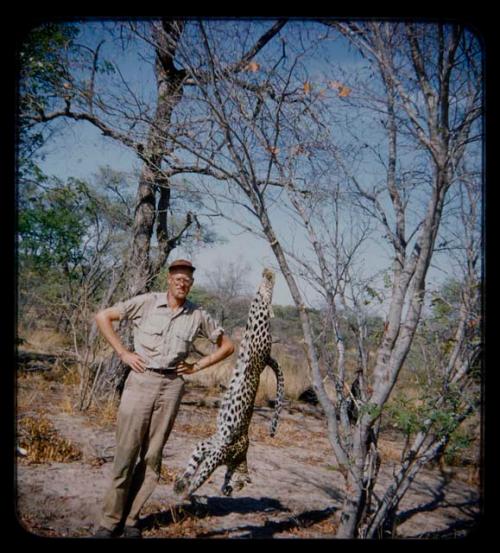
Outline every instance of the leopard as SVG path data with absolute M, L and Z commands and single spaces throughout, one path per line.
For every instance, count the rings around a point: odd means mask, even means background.
M 270 367 L 274 373 L 277 385 L 273 416 L 270 427 L 270 436 L 275 435 L 284 400 L 284 379 L 283 372 L 278 362 L 271 356 L 272 340 L 270 319 L 274 316 L 272 305 L 272 298 L 275 281 L 275 272 L 265 267 L 257 292 L 250 305 L 246 326 L 240 345 L 236 362 L 228 387 L 221 401 L 216 421 L 216 430 L 210 437 L 199 442 L 190 456 L 183 474 L 175 480 L 174 487 L 175 494 L 185 499 L 192 498 L 194 494 L 219 466 L 226 465 L 226 471 L 221 491 L 224 496 L 231 496 L 234 489 L 238 491 L 252 481 L 248 472 L 247 455 L 249 444 L 249 428 L 254 411 L 255 401 L 261 374 L 266 367 Z

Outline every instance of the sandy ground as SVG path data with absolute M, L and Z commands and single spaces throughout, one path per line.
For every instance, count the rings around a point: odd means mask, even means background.
M 256 408 L 250 434 L 251 440 L 248 459 L 252 482 L 229 498 L 222 496 L 220 489 L 225 469 L 221 466 L 197 492 L 197 505 L 179 502 L 172 489 L 173 476 L 182 472 L 195 444 L 214 430 L 217 411 L 217 396 L 207 397 L 205 390 L 191 385 L 187 389 L 174 429 L 164 450 L 162 476 L 159 484 L 144 509 L 141 522 L 144 538 L 334 538 L 336 525 L 336 515 L 343 499 L 343 479 L 335 467 L 336 462 L 326 436 L 325 423 L 318 409 L 310 405 L 288 404 L 284 410 L 276 437 L 271 439 L 267 433 L 273 411 L 267 407 Z M 89 537 L 95 528 L 110 473 L 114 448 L 114 424 L 102 427 L 95 415 L 61 411 L 57 402 L 46 397 L 42 409 L 59 433 L 81 449 L 82 457 L 78 462 L 32 464 L 20 456 L 16 464 L 17 516 L 23 527 L 35 535 L 59 537 Z M 463 537 L 476 525 L 479 514 L 479 489 L 458 472 L 451 475 L 435 470 L 423 470 L 401 504 L 398 536 L 405 538 Z M 390 463 L 381 473 L 378 492 L 388 485 L 391 468 Z M 47 393 L 60 394 L 59 386 L 52 384 Z M 397 442 L 384 444 L 386 450 L 397 449 Z M 34 401 L 32 415 L 39 409 Z M 26 379 L 21 386 L 30 386 Z

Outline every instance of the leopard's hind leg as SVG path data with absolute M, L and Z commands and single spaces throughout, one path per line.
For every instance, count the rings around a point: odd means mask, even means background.
M 227 469 L 221 490 L 224 495 L 229 496 L 231 495 L 234 488 L 237 490 L 241 490 L 246 484 L 251 482 L 251 479 L 249 475 L 247 463 L 247 454 L 249 443 L 248 437 L 245 433 L 229 450 L 228 453 Z M 236 477 L 233 483 L 233 478 L 236 473 Z
M 213 447 L 205 456 L 199 465 L 196 473 L 189 484 L 185 493 L 185 497 L 189 497 L 206 481 L 216 468 L 225 463 L 226 453 L 225 446 L 219 446 L 217 447 Z
M 191 456 L 184 472 L 182 476 L 176 479 L 174 486 L 174 492 L 179 495 L 180 495 L 188 489 L 191 480 L 199 468 L 201 464 L 206 457 L 214 449 L 214 445 L 210 439 L 198 443 Z

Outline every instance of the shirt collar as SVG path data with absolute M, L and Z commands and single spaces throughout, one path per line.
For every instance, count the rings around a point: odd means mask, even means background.
M 166 293 L 160 293 L 157 298 L 155 307 L 166 307 L 168 308 L 167 298 Z M 186 299 L 179 313 L 188 312 L 192 312 L 195 306 L 192 302 Z

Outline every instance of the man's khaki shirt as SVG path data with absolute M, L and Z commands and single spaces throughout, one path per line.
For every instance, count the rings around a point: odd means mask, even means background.
M 147 368 L 172 368 L 187 357 L 192 343 L 199 336 L 204 337 L 215 344 L 224 331 L 210 315 L 203 309 L 187 300 L 180 308 L 175 311 L 168 306 L 166 292 L 143 294 L 113 305 L 119 310 L 121 320 L 125 319 L 132 321 L 134 333 L 134 349 L 144 360 Z

